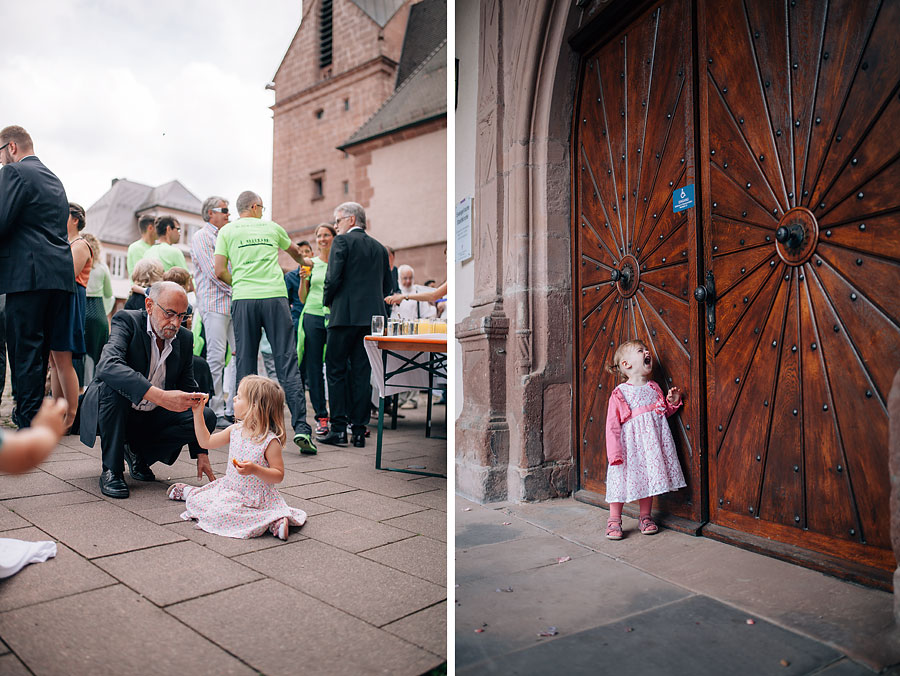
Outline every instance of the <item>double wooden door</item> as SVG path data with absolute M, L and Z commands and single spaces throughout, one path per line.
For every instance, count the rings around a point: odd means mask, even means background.
M 890 547 L 887 396 L 900 360 L 900 59 L 895 37 L 900 5 L 896 0 L 727 0 L 667 0 L 652 6 L 620 31 L 602 37 L 582 58 L 573 129 L 573 225 L 577 394 L 576 421 L 582 496 L 605 494 L 605 418 L 608 395 L 617 382 L 605 369 L 620 341 L 642 338 L 656 355 L 658 382 L 685 390 L 686 406 L 669 420 L 689 487 L 658 501 L 673 523 L 706 525 L 703 532 L 884 586 L 895 563 Z

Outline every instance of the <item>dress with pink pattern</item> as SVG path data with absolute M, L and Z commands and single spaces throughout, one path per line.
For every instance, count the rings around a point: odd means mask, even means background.
M 661 390 L 655 382 L 650 381 L 644 385 L 638 386 L 622 383 L 611 394 L 607 419 L 607 454 L 609 459 L 622 458 L 623 464 L 608 465 L 606 502 L 629 502 L 679 489 L 686 485 L 678 459 L 673 438 L 666 417 L 673 414 L 679 407 L 668 405 Z
M 238 423 L 232 426 L 226 475 L 206 485 L 192 490 L 186 497 L 186 510 L 180 515 L 183 520 L 197 519 L 198 527 L 208 532 L 229 537 L 244 539 L 261 535 L 274 523 L 287 516 L 291 525 L 302 526 L 308 517 L 304 511 L 289 506 L 273 486 L 252 475 L 241 476 L 231 461 L 235 458 L 240 461 L 252 461 L 264 467 L 269 467 L 265 457 L 266 446 L 277 436 L 271 432 L 259 443 L 243 436 L 243 423 Z

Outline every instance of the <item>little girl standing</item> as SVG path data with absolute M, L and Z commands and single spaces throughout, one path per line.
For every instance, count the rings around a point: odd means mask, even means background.
M 234 538 L 248 538 L 258 536 L 267 530 L 282 540 L 287 540 L 289 525 L 302 526 L 308 517 L 302 510 L 290 507 L 273 486 L 284 479 L 282 449 L 286 438 L 284 422 L 285 393 L 276 382 L 252 374 L 242 379 L 233 400 L 236 423 L 211 435 L 205 425 L 202 412 L 208 396 L 200 398 L 193 406 L 195 432 L 200 446 L 207 449 L 230 443 L 226 475 L 200 488 L 176 482 L 169 488 L 168 497 L 174 500 L 186 500 L 186 509 L 181 516 L 184 520 L 197 519 L 199 528 L 208 532 Z
M 613 390 L 609 400 L 606 428 L 606 445 L 609 464 L 606 483 L 607 491 L 606 500 L 611 508 L 606 530 L 606 538 L 619 541 L 623 538 L 621 514 L 624 502 L 639 500 L 640 510 L 639 528 L 642 534 L 654 534 L 659 530 L 651 517 L 653 496 L 679 489 L 686 486 L 677 456 L 674 441 L 666 419 L 681 406 L 681 391 L 673 386 L 665 397 L 657 383 L 649 379 L 652 368 L 652 355 L 644 343 L 638 340 L 629 340 L 619 346 L 614 355 L 615 362 L 606 369 L 627 379 Z

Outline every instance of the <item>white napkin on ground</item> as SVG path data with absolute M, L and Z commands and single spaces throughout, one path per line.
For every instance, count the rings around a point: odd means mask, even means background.
M 29 563 L 43 562 L 50 558 L 55 557 L 57 553 L 57 546 L 55 542 L 47 541 L 30 542 L 6 538 L 0 538 L 0 578 L 12 576 Z

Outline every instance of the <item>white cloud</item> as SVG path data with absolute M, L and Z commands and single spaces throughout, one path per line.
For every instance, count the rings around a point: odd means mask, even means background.
M 0 125 L 21 124 L 33 135 L 37 155 L 62 179 L 70 199 L 90 207 L 109 187 L 112 178 L 122 177 L 156 186 L 176 178 L 201 199 L 219 193 L 233 201 L 243 189 L 255 189 L 268 204 L 271 195 L 272 137 L 271 107 L 275 96 L 264 88 L 273 76 L 299 24 L 302 8 L 297 0 L 157 0 L 150 2 L 115 0 L 33 1 L 0 0 L 0 12 L 5 27 L 0 54 Z

